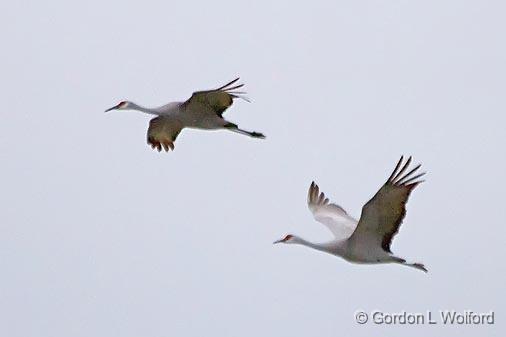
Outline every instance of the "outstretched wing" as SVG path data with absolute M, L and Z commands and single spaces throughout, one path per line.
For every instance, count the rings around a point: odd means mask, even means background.
M 183 127 L 181 123 L 177 120 L 168 116 L 161 116 L 154 118 L 150 121 L 149 126 L 147 133 L 147 141 L 150 146 L 154 149 L 156 148 L 160 153 L 162 147 L 167 152 L 174 149 L 174 142 Z
M 223 112 L 232 105 L 234 98 L 240 98 L 249 101 L 245 95 L 244 97 L 245 92 L 236 90 L 244 86 L 244 84 L 233 85 L 240 79 L 238 77 L 232 81 L 219 88 L 211 90 L 194 92 L 190 98 L 185 102 L 183 104 L 183 109 L 191 111 L 198 111 L 202 109 L 207 109 L 211 108 L 219 117 L 222 117 Z
M 358 221 L 352 217 L 348 215 L 344 209 L 336 204 L 330 203 L 328 198 L 326 198 L 323 192 L 320 193 L 318 185 L 312 182 L 309 188 L 308 195 L 308 206 L 316 220 L 328 227 L 328 228 L 334 235 L 337 239 L 345 239 L 351 236 L 357 225 Z
M 393 172 L 384 185 L 380 189 L 373 198 L 364 205 L 359 222 L 355 231 L 349 240 L 353 242 L 363 241 L 369 244 L 374 244 L 381 245 L 382 249 L 390 253 L 390 248 L 392 240 L 398 231 L 406 213 L 405 206 L 412 190 L 423 181 L 417 180 L 426 173 L 412 175 L 420 168 L 420 164 L 411 169 L 408 173 L 404 174 L 412 160 L 410 156 L 403 166 L 403 157 L 401 157 Z

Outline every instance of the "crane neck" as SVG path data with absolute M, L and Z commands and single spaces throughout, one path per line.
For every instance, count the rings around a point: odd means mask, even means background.
M 346 252 L 346 240 L 334 240 L 329 242 L 319 243 L 314 243 L 301 238 L 297 236 L 295 243 L 309 247 L 313 249 L 328 253 L 334 255 L 340 256 L 344 256 Z
M 328 243 L 314 243 L 306 240 L 299 237 L 297 237 L 297 239 L 296 243 L 321 251 L 327 252 L 331 253 L 330 248 Z
M 149 114 L 158 115 L 158 112 L 154 109 L 144 107 L 132 102 L 130 102 L 128 109 L 139 111 Z

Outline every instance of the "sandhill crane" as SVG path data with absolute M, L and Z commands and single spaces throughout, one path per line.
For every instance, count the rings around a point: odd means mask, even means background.
M 363 206 L 361 216 L 359 221 L 350 216 L 342 207 L 329 202 L 324 193 L 320 193 L 318 186 L 312 181 L 308 193 L 308 206 L 316 220 L 327 226 L 336 238 L 328 243 L 313 243 L 291 234 L 273 243 L 299 244 L 334 255 L 339 256 L 350 262 L 363 264 L 396 263 L 416 268 L 426 272 L 428 271 L 422 263 L 407 263 L 405 259 L 393 255 L 390 249 L 392 239 L 398 231 L 406 212 L 405 205 L 412 190 L 423 181 L 417 179 L 426 173 L 413 175 L 422 165 L 418 165 L 403 175 L 411 162 L 411 157 L 402 165 L 404 157 L 401 157 L 394 170 L 386 182 L 379 190 L 374 197 Z
M 184 102 L 173 102 L 157 108 L 146 108 L 129 101 L 123 101 L 113 107 L 106 110 L 106 112 L 113 110 L 135 110 L 158 116 L 152 119 L 150 122 L 147 134 L 147 142 L 153 149 L 169 151 L 174 149 L 174 141 L 183 128 L 212 129 L 225 129 L 256 138 L 266 138 L 262 133 L 245 131 L 241 129 L 235 124 L 224 119 L 223 114 L 226 109 L 232 105 L 234 99 L 239 98 L 249 101 L 242 91 L 236 91 L 245 84 L 233 85 L 239 80 L 239 77 L 217 89 L 194 92 L 190 98 Z

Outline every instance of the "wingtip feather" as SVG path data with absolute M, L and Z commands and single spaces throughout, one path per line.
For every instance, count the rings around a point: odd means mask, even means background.
M 407 186 L 411 184 L 412 182 L 421 177 L 425 175 L 426 173 L 427 172 L 423 172 L 421 173 L 416 175 L 402 182 L 402 185 Z M 424 180 L 420 181 L 417 182 L 423 182 Z
M 397 171 L 398 170 L 400 166 L 403 161 L 404 157 L 402 154 L 401 156 L 395 167 L 393 171 L 387 180 L 387 182 L 391 182 L 393 177 L 396 175 Z
M 408 167 L 410 164 L 412 160 L 412 156 L 410 156 L 406 162 L 404 164 L 398 173 L 392 178 L 391 182 L 395 184 L 397 180 L 404 172 Z
M 217 89 L 215 90 L 222 90 L 238 81 L 241 78 L 239 77 L 238 77 L 233 80 L 224 85 Z
M 398 185 L 402 185 L 406 183 L 406 181 L 410 181 L 409 177 L 418 170 L 421 166 L 421 164 L 416 165 L 416 166 L 403 176 L 398 178 L 396 181 L 391 181 L 395 184 Z

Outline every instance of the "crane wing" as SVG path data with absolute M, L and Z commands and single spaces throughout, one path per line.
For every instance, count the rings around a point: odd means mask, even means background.
M 403 161 L 403 157 L 401 157 L 392 174 L 371 200 L 364 205 L 359 222 L 356 229 L 350 238 L 350 242 L 366 241 L 368 244 L 381 245 L 382 249 L 390 253 L 390 248 L 393 237 L 396 235 L 405 216 L 406 212 L 406 204 L 412 190 L 423 181 L 417 180 L 426 173 L 412 175 L 419 169 L 421 165 L 417 165 L 407 173 L 403 175 L 411 162 L 411 157 L 402 165 Z
M 147 141 L 150 146 L 154 149 L 156 148 L 160 153 L 162 147 L 167 152 L 174 149 L 174 142 L 183 127 L 181 123 L 177 120 L 168 116 L 161 116 L 154 118 L 150 121 L 149 126 L 147 133 Z
M 233 85 L 240 79 L 239 77 L 219 88 L 211 90 L 201 91 L 194 92 L 190 98 L 182 104 L 184 109 L 192 111 L 197 111 L 210 108 L 221 118 L 226 109 L 231 106 L 235 98 L 240 98 L 249 101 L 247 97 L 243 95 L 246 93 L 244 92 L 236 90 L 244 86 L 244 84 Z
M 348 215 L 344 209 L 336 204 L 330 202 L 323 192 L 320 193 L 318 185 L 312 182 L 308 191 L 308 206 L 314 217 L 317 221 L 325 225 L 334 235 L 337 239 L 345 239 L 351 236 L 357 225 L 358 221 L 352 217 Z

